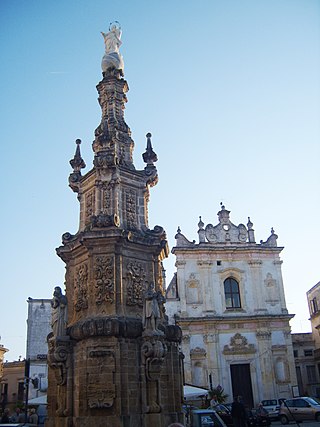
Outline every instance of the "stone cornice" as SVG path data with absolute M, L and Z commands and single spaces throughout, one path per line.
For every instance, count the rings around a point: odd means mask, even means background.
M 191 246 L 186 247 L 178 246 L 173 247 L 171 251 L 174 254 L 189 253 L 206 254 L 209 252 L 219 253 L 240 252 L 248 253 L 249 252 L 257 252 L 261 257 L 261 253 L 279 253 L 285 248 L 280 246 L 272 247 L 262 246 L 258 244 L 241 244 L 237 245 L 229 244 L 218 244 L 203 243 L 199 244 L 194 244 Z
M 267 314 L 265 315 L 240 315 L 230 316 L 224 315 L 218 316 L 220 315 L 197 317 L 180 317 L 176 316 L 176 322 L 182 326 L 183 328 L 185 324 L 190 324 L 191 322 L 195 324 L 212 323 L 228 323 L 230 324 L 242 322 L 241 323 L 247 322 L 245 323 L 259 322 L 261 321 L 266 322 L 283 320 L 287 321 L 291 320 L 294 316 L 294 314 Z

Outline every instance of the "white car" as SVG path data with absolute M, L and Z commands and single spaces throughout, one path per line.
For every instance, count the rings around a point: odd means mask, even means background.
M 281 404 L 284 399 L 266 399 L 268 400 L 263 400 L 261 401 L 262 405 L 268 412 L 269 418 L 270 420 L 274 420 L 278 419 L 279 415 L 279 412 Z

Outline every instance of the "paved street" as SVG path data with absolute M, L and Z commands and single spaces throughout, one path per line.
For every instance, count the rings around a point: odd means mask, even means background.
M 320 423 L 316 421 L 302 421 L 304 422 L 299 422 L 300 427 L 319 427 L 320 425 Z M 271 427 L 282 427 L 282 425 L 280 421 L 274 421 L 271 423 Z M 297 426 L 297 423 L 291 422 L 290 423 L 285 426 L 291 427 L 299 426 Z

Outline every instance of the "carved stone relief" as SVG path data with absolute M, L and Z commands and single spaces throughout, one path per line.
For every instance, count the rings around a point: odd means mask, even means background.
M 115 364 L 115 358 L 114 349 L 107 347 L 89 347 L 87 350 L 87 397 L 88 407 L 91 409 L 98 409 L 109 408 L 113 406 L 115 397 L 116 397 L 114 380 Z
M 160 393 L 160 387 L 159 380 L 162 367 L 164 363 L 167 352 L 167 348 L 165 343 L 162 340 L 153 338 L 144 342 L 141 348 L 142 366 L 143 366 L 145 387 L 143 389 L 143 404 L 145 413 L 157 413 L 161 412 L 161 408 L 159 399 Z
M 103 303 L 107 303 L 112 304 L 114 301 L 114 257 L 110 257 L 103 255 L 95 257 L 94 264 L 94 276 L 96 292 L 95 295 L 96 298 L 95 301 L 98 306 L 102 305 Z
M 223 350 L 223 354 L 242 354 L 255 353 L 256 351 L 254 344 L 248 344 L 248 342 L 247 338 L 239 333 L 237 333 L 230 339 L 230 343 L 229 345 L 225 345 Z
M 191 273 L 189 279 L 186 284 L 186 300 L 187 304 L 200 304 L 203 302 L 202 297 L 202 291 L 201 289 L 199 280 L 197 280 L 194 273 Z
M 76 268 L 75 281 L 75 286 L 74 284 L 75 292 L 74 306 L 76 313 L 82 310 L 88 308 L 88 297 L 87 293 L 88 293 L 87 287 L 88 277 L 88 266 L 86 262 Z
M 127 304 L 132 306 L 137 305 L 143 308 L 143 297 L 144 287 L 146 275 L 143 267 L 141 263 L 136 261 L 130 261 L 127 266 Z
M 190 355 L 191 359 L 202 359 L 206 358 L 206 350 L 204 348 L 196 347 L 190 350 Z
M 109 183 L 104 183 L 102 187 L 103 192 L 102 193 L 102 212 L 107 214 L 110 215 L 111 215 L 111 184 Z
M 53 370 L 55 377 L 57 390 L 57 400 L 56 415 L 61 416 L 66 416 L 70 414 L 70 409 L 68 406 L 68 394 L 67 387 L 69 364 L 69 356 L 71 352 L 70 341 L 66 336 L 62 339 L 56 339 L 52 333 L 50 333 L 47 338 L 48 342 L 48 354 L 47 359 L 49 367 Z
M 126 212 L 127 224 L 128 229 L 135 229 L 137 224 L 136 223 L 136 209 L 137 211 L 136 200 L 137 196 L 135 191 L 132 189 L 128 191 L 127 191 L 125 195 L 126 199 L 125 204 L 126 208 Z
M 264 281 L 265 286 L 267 291 L 267 297 L 266 302 L 272 305 L 276 304 L 279 300 L 279 296 L 277 290 L 276 281 L 273 277 L 271 273 L 267 273 L 266 278 Z
M 88 192 L 85 197 L 85 222 L 87 225 L 90 221 L 91 216 L 94 214 L 95 198 L 95 193 L 93 189 L 92 191 Z

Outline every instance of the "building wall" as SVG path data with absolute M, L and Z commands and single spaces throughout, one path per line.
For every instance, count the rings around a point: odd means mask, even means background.
M 312 335 L 315 342 L 315 348 L 320 350 L 320 282 L 319 282 L 307 292 L 307 298 L 311 324 L 312 331 Z
M 13 362 L 8 362 L 4 363 L 3 376 L 1 382 L 1 394 L 2 400 L 5 395 L 5 406 L 9 406 L 13 407 L 16 403 L 23 403 L 24 399 L 24 379 L 25 361 L 15 361 Z
M 229 213 L 223 206 L 218 215 L 220 223 L 216 226 L 208 225 L 205 229 L 201 219 L 199 225 L 199 244 L 188 241 L 180 230 L 176 236 L 177 245 L 171 251 L 175 254 L 177 271 L 168 288 L 166 310 L 171 323 L 177 323 L 183 330 L 183 352 L 185 356 L 185 379 L 187 383 L 209 388 L 209 375 L 211 374 L 214 386 L 221 385 L 232 401 L 234 390 L 231 371 L 241 369 L 241 365 L 247 365 L 251 383 L 254 405 L 263 399 L 274 398 L 287 398 L 292 396 L 292 388 L 297 383 L 289 321 L 293 316 L 287 312 L 281 269 L 280 249 L 275 242 L 277 237 L 273 232 L 266 242 L 255 243 L 252 224 L 235 226 L 229 219 Z M 227 307 L 224 281 L 229 278 L 235 279 L 237 283 L 241 302 L 238 307 Z
M 297 379 L 299 388 L 299 394 L 302 396 L 316 396 L 320 397 L 320 381 L 319 374 L 320 364 L 315 359 L 315 341 L 312 333 L 296 333 L 292 335 L 294 356 L 297 375 Z
M 26 355 L 27 359 L 30 359 L 30 371 L 29 375 L 30 379 L 29 386 L 29 399 L 37 397 L 45 393 L 47 389 L 48 380 L 47 357 L 48 350 L 47 337 L 51 330 L 51 299 L 38 299 L 28 298 L 27 340 L 27 350 Z
M 5 348 L 4 345 L 0 344 L 0 381 L 1 381 L 3 374 L 3 366 L 4 354 L 9 350 Z

